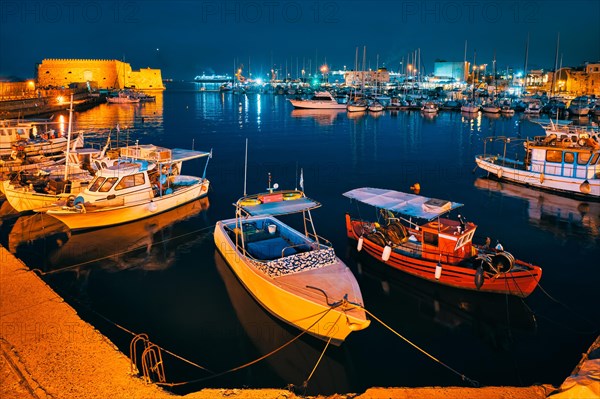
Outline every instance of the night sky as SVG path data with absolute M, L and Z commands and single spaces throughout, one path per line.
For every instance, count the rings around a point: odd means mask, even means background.
M 375 68 L 379 54 L 379 64 L 397 71 L 403 56 L 419 48 L 425 73 L 432 73 L 434 60 L 463 61 L 465 41 L 468 40 L 467 61 L 473 61 L 473 49 L 477 51 L 476 64 L 491 64 L 496 53 L 497 67 L 523 69 L 527 37 L 529 33 L 529 68 L 554 68 L 557 34 L 560 34 L 560 51 L 563 66 L 575 66 L 600 60 L 600 1 L 589 0 L 561 1 L 523 1 L 501 0 L 440 1 L 396 0 L 383 1 L 277 0 L 223 1 L 219 0 L 167 1 L 163 0 L 75 1 L 46 1 L 0 0 L 0 77 L 14 76 L 22 78 L 34 78 L 35 65 L 45 58 L 119 59 L 130 63 L 134 69 L 149 67 L 161 68 L 163 77 L 189 81 L 201 73 L 232 73 L 234 66 L 244 65 L 244 75 L 266 74 L 274 65 L 294 75 L 304 66 L 307 71 L 327 62 L 333 69 L 354 68 L 356 47 L 367 48 L 367 67 Z

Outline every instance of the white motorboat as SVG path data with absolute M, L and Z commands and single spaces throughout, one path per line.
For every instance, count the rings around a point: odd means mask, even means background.
M 296 108 L 313 109 L 345 109 L 347 104 L 339 104 L 329 91 L 322 91 L 320 92 L 315 92 L 312 98 L 308 99 L 289 99 L 290 103 Z

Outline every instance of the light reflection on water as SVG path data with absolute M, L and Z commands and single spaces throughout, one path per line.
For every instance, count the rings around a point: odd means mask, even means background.
M 600 209 L 595 205 L 483 179 L 475 169 L 474 155 L 483 152 L 483 139 L 488 136 L 532 136 L 542 132 L 518 115 L 510 118 L 443 112 L 427 120 L 418 112 L 385 112 L 379 115 L 294 110 L 284 96 L 168 90 L 153 103 L 134 105 L 104 104 L 75 116 L 75 128 L 105 134 L 120 126 L 121 134 L 144 143 L 215 150 L 207 172 L 211 182 L 210 207 L 202 207 L 183 217 L 168 213 L 161 218 L 74 236 L 58 227 L 41 239 L 25 218 L 6 219 L 0 227 L 2 243 L 31 265 L 47 271 L 78 264 L 69 271 L 46 276 L 46 280 L 127 353 L 130 339 L 85 309 L 89 308 L 134 331 L 149 333 L 152 341 L 219 372 L 260 356 L 299 333 L 275 320 L 254 302 L 218 258 L 210 234 L 215 221 L 233 216 L 232 203 L 243 194 L 244 142 L 249 138 L 248 192 L 265 190 L 268 171 L 283 188 L 297 186 L 299 168 L 303 168 L 306 192 L 324 205 L 313 213 L 319 234 L 329 239 L 359 280 L 367 308 L 446 363 L 486 385 L 527 385 L 537 382 L 559 384 L 591 341 L 600 316 L 594 292 L 600 273 L 592 260 L 600 256 Z M 543 266 L 542 287 L 568 306 L 573 312 L 551 301 L 540 289 L 524 301 L 445 288 L 397 273 L 356 251 L 344 234 L 344 211 L 352 211 L 341 192 L 364 186 L 406 190 L 417 181 L 423 188 L 422 194 L 464 203 L 461 214 L 478 224 L 478 234 L 500 239 L 506 249 L 517 257 Z M 356 392 L 370 386 L 411 386 L 460 385 L 464 382 L 420 354 L 374 322 L 367 330 L 353 333 L 341 347 L 328 349 L 323 365 L 317 369 L 308 393 Z M 250 368 L 204 384 L 219 387 L 277 387 L 304 382 L 324 344 L 307 336 L 296 346 Z M 205 376 L 172 360 L 167 360 L 167 375 L 176 382 Z M 190 386 L 188 390 L 201 389 L 203 384 Z M 546 348 L 561 347 L 560 354 Z M 582 319 L 596 321 L 595 327 Z

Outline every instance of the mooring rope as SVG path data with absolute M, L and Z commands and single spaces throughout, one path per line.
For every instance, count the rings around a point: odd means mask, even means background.
M 363 307 L 363 309 L 366 313 L 385 327 L 400 338 L 413 347 L 428 357 L 449 370 L 461 377 L 462 380 L 470 383 L 474 387 L 479 387 L 480 385 L 478 381 L 469 378 L 441 361 L 421 348 L 399 333 L 380 319 L 375 316 L 374 314 Z
M 61 272 L 93 263 L 103 260 L 109 259 L 116 256 L 119 256 L 134 252 L 147 247 L 147 245 L 142 245 L 135 248 L 125 251 L 112 253 L 112 254 L 101 257 L 76 264 L 57 269 L 55 269 L 45 272 L 38 268 L 30 269 L 37 273 L 41 276 L 43 276 Z M 189 232 L 173 237 L 158 241 L 152 243 L 152 245 L 157 245 L 162 244 L 167 242 L 185 237 L 193 234 L 197 234 L 209 229 L 213 229 L 215 225 L 211 225 L 200 229 Z
M 579 314 L 565 303 L 558 300 L 548 293 L 538 281 L 537 287 L 552 301 L 562 306 L 572 314 L 589 324 L 592 327 L 596 329 L 588 332 L 579 331 L 565 326 L 562 327 L 576 333 L 588 335 L 589 334 L 596 334 L 600 331 L 600 327 L 596 326 L 592 321 Z M 559 323 L 554 321 L 548 317 L 541 315 L 540 316 L 558 325 L 560 325 Z M 533 310 L 530 311 L 535 314 Z M 531 274 L 531 271 L 528 272 Z
M 303 383 L 303 387 L 305 388 L 307 387 L 309 382 L 321 361 L 332 340 L 333 337 L 330 335 L 328 340 L 324 348 L 315 365 L 307 378 Z M 335 326 L 336 326 L 342 315 L 342 313 L 340 313 L 334 324 L 331 326 L 327 333 L 328 335 L 332 330 Z
M 323 313 L 314 323 L 307 328 L 302 330 L 300 334 L 294 337 L 279 347 L 264 355 L 258 358 L 241 365 L 222 372 L 198 379 L 174 383 L 164 383 L 156 382 L 157 385 L 172 387 L 185 385 L 204 381 L 219 377 L 237 371 L 255 364 L 275 354 L 297 340 L 323 319 L 333 308 L 333 307 L 309 317 L 313 317 Z

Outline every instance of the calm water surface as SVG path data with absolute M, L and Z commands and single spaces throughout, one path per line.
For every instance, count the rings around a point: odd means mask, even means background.
M 367 309 L 404 336 L 451 367 L 484 385 L 560 384 L 598 333 L 600 314 L 597 292 L 600 276 L 600 203 L 586 203 L 484 179 L 481 171 L 475 171 L 474 155 L 483 152 L 483 138 L 490 136 L 531 136 L 542 132 L 518 115 L 512 118 L 465 117 L 459 113 L 443 112 L 430 119 L 417 112 L 384 113 L 380 115 L 348 115 L 344 112 L 294 110 L 283 96 L 225 94 L 193 91 L 193 85 L 178 84 L 158 96 L 156 103 L 136 105 L 103 105 L 75 116 L 75 128 L 98 135 L 112 132 L 116 141 L 116 124 L 120 127 L 119 140 L 215 151 L 208 168 L 211 190 L 208 198 L 152 218 L 117 227 L 71 235 L 61 224 L 39 215 L 5 218 L 0 228 L 2 243 L 30 266 L 49 272 L 43 278 L 86 318 L 128 354 L 131 336 L 111 323 L 116 323 L 136 333 L 147 333 L 152 342 L 218 373 L 257 359 L 293 338 L 300 332 L 274 319 L 249 296 L 215 249 L 212 236 L 214 222 L 234 215 L 232 203 L 243 194 L 244 142 L 249 139 L 248 192 L 264 191 L 269 171 L 282 188 L 295 188 L 299 169 L 303 169 L 306 192 L 324 205 L 313 213 L 319 234 L 331 240 L 339 256 L 350 266 L 360 284 Z M 355 244 L 345 239 L 344 212 L 354 210 L 342 193 L 353 188 L 367 186 L 408 191 L 413 183 L 420 182 L 423 195 L 465 203 L 460 214 L 479 225 L 478 235 L 498 240 L 515 256 L 543 267 L 541 286 L 526 300 L 498 295 L 474 293 L 438 286 L 394 271 L 354 249 Z M 437 364 L 374 321 L 368 329 L 354 333 L 339 347 L 330 347 L 308 384 L 307 393 L 357 392 L 372 386 L 467 385 L 456 375 Z M 180 393 L 211 387 L 272 387 L 299 386 L 307 379 L 326 343 L 311 337 L 303 337 L 280 352 L 244 370 L 174 388 Z M 164 354 L 168 382 L 199 380 L 211 375 Z M 203 163 L 186 165 L 187 172 L 202 171 Z M 504 151 L 498 143 L 492 150 Z

